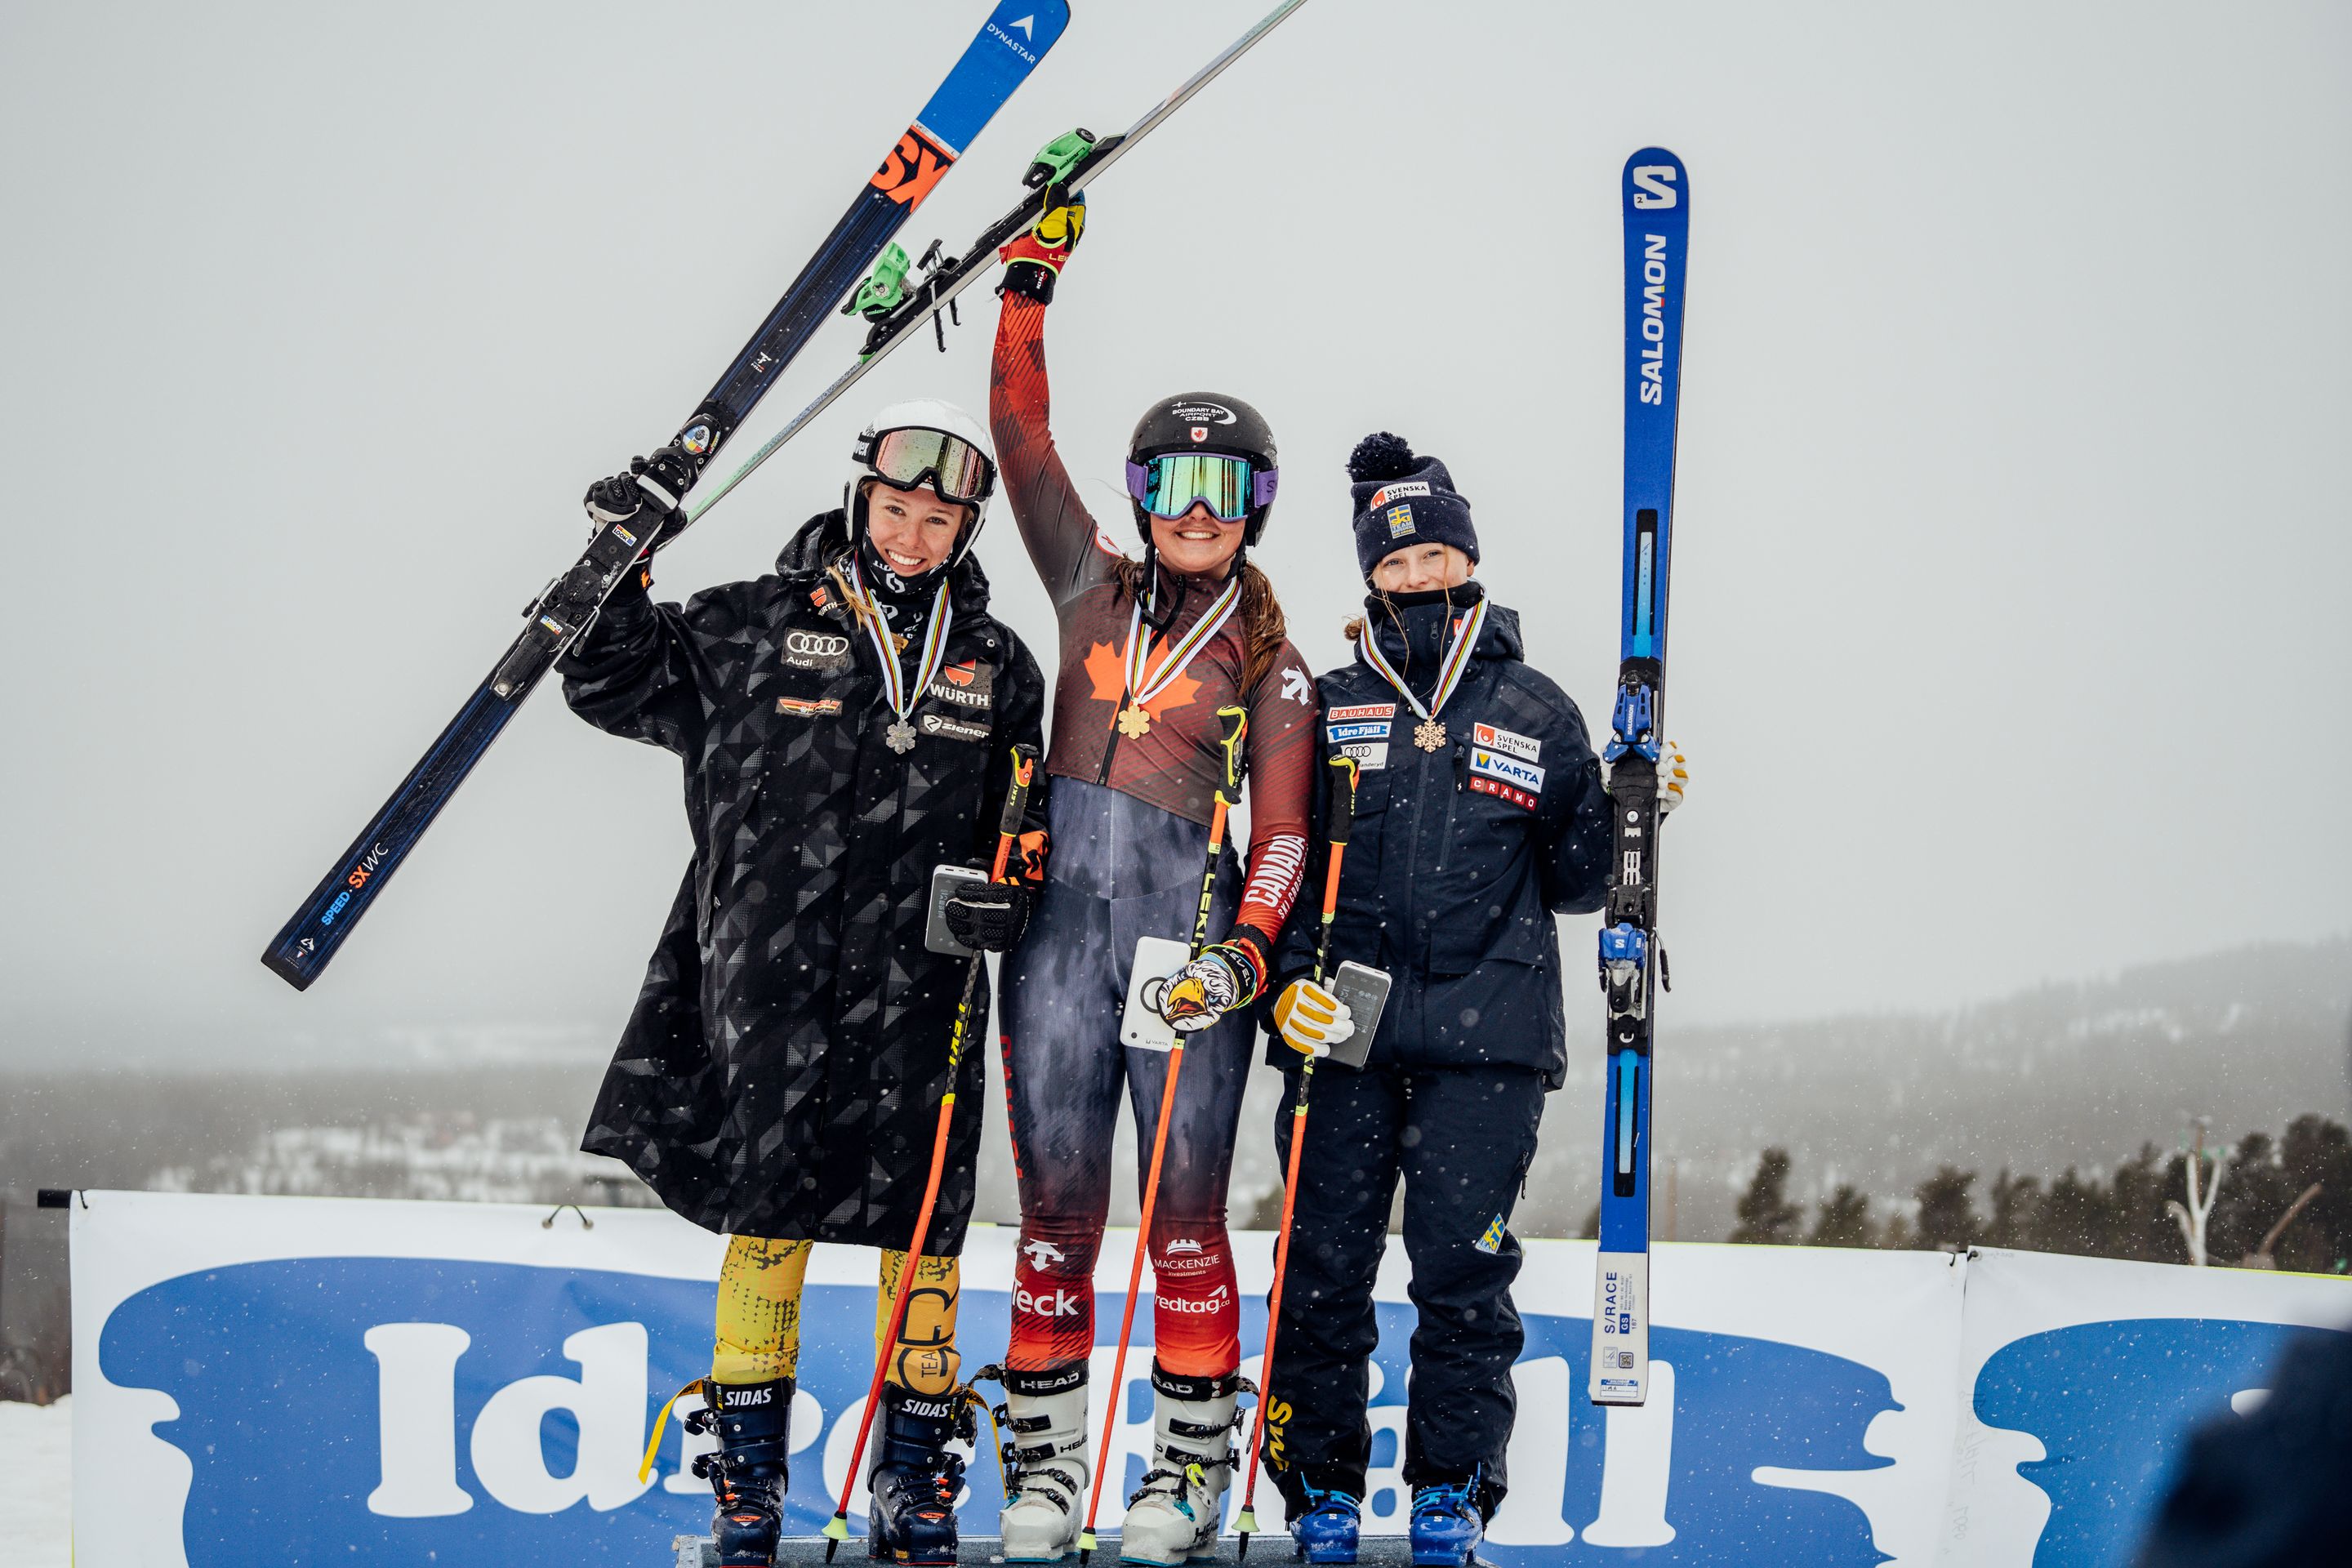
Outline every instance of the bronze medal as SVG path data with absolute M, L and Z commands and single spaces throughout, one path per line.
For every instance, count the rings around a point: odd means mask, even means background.
M 1433 717 L 1425 720 L 1414 729 L 1413 737 L 1415 745 L 1423 752 L 1433 752 L 1447 744 L 1448 735 L 1444 724 Z

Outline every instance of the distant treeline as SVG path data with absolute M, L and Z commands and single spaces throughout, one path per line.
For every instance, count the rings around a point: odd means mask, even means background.
M 2352 1134 L 2333 1120 L 2312 1113 L 2294 1119 L 2281 1137 L 2252 1131 L 2235 1144 L 2162 1155 L 2152 1142 L 2106 1171 L 2069 1166 L 2053 1180 L 2000 1170 L 1979 1202 L 1979 1172 L 1946 1164 L 1913 1187 L 1910 1203 L 1883 1204 L 1845 1182 L 1808 1208 L 1788 1196 L 1793 1164 L 1785 1148 L 1766 1148 L 1737 1207 L 1729 1242 L 1904 1249 L 1990 1246 L 2145 1261 L 2189 1262 L 2194 1208 L 2210 1204 L 2204 1225 L 2206 1259 L 2214 1264 L 2343 1274 L 2352 1266 Z M 2189 1191 L 2189 1164 L 2199 1159 L 2197 1194 Z

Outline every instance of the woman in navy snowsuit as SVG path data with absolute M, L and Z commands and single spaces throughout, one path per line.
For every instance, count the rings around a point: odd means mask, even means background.
M 1470 512 L 1443 464 L 1382 432 L 1361 442 L 1350 458 L 1358 555 L 1370 591 L 1366 616 L 1348 627 L 1356 658 L 1320 678 L 1322 759 L 1354 758 L 1359 782 L 1329 943 L 1330 968 L 1350 959 L 1387 973 L 1394 983 L 1360 1070 L 1333 1067 L 1314 1079 L 1274 1365 L 1267 1379 L 1265 1461 L 1285 1497 L 1293 1531 L 1309 1562 L 1353 1562 L 1370 1442 L 1368 1369 L 1378 1335 L 1371 1289 L 1399 1179 L 1417 1327 L 1402 1476 L 1414 1491 L 1411 1528 L 1416 1563 L 1465 1563 L 1502 1494 L 1522 1328 L 1509 1294 L 1522 1255 L 1507 1224 L 1535 1149 L 1545 1099 L 1565 1073 L 1564 1011 L 1556 914 L 1597 910 L 1604 895 L 1610 826 L 1601 769 L 1577 707 L 1554 682 L 1524 663 L 1517 618 L 1471 579 L 1479 553 Z M 1301 900 L 1276 951 L 1272 1058 L 1295 1080 L 1301 1053 L 1320 1056 L 1352 1036 L 1359 1021 L 1311 977 L 1319 913 Z M 1335 768 L 1319 765 L 1316 822 L 1323 822 Z M 1305 885 L 1321 888 L 1325 846 L 1317 838 Z M 1286 1162 L 1292 1123 L 1286 1096 L 1276 1131 Z

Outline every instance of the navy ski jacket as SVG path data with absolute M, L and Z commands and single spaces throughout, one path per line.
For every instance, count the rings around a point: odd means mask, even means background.
M 1555 914 L 1598 910 L 1604 898 L 1611 826 L 1598 763 L 1578 708 L 1553 681 L 1527 665 L 1516 612 L 1492 605 L 1463 679 L 1439 713 L 1447 740 L 1433 752 L 1415 745 L 1416 713 L 1362 655 L 1318 681 L 1324 708 L 1308 875 L 1280 942 L 1261 1015 L 1271 1034 L 1271 1000 L 1313 968 L 1328 847 L 1325 835 L 1335 755 L 1353 755 L 1360 765 L 1353 828 L 1343 862 L 1328 967 L 1351 960 L 1388 972 L 1394 983 L 1368 1057 L 1367 1067 L 1517 1066 L 1539 1070 L 1549 1089 L 1559 1087 L 1566 1066 L 1561 963 Z M 1482 593 L 1475 582 L 1450 591 L 1367 600 L 1380 649 L 1424 702 L 1434 684 L 1445 637 Z M 1285 1066 L 1296 1056 L 1277 1037 L 1269 1043 L 1268 1060 Z

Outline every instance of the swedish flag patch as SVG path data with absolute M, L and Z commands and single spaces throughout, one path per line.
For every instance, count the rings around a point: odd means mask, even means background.
M 1475 1245 L 1475 1249 L 1487 1254 L 1499 1254 L 1507 1236 L 1505 1216 L 1497 1213 Z
M 1388 509 L 1385 518 L 1392 539 L 1413 533 L 1415 530 L 1412 510 L 1409 504 L 1398 504 Z

